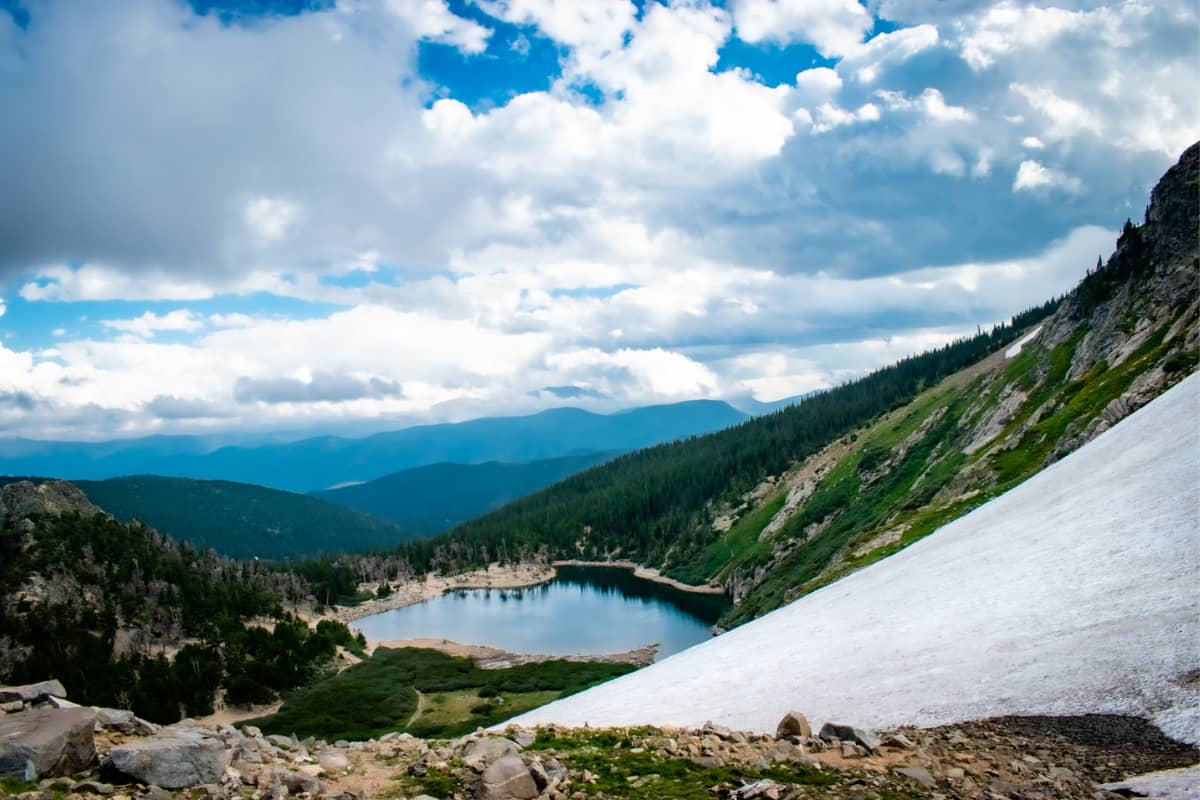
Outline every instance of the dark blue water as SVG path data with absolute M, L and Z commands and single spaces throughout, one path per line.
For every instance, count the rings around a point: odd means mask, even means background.
M 691 593 L 635 577 L 630 569 L 600 567 L 560 567 L 553 582 L 521 589 L 460 589 L 422 603 L 362 618 L 353 625 L 373 640 L 421 638 L 443 638 L 462 643 L 487 645 L 518 653 L 569 654 L 575 653 L 598 654 L 621 652 L 657 642 L 659 659 L 711 638 L 711 626 L 730 605 L 724 596 Z

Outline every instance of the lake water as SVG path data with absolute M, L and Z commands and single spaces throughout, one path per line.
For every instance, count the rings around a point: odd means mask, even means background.
M 554 581 L 520 589 L 458 589 L 429 601 L 358 619 L 352 624 L 372 640 L 423 638 L 443 638 L 462 643 L 492 646 L 512 652 L 552 654 L 601 654 L 621 652 L 658 642 L 658 660 L 712 637 L 710 628 L 730 605 L 726 597 L 688 592 L 633 576 L 632 570 L 606 567 L 559 567 Z

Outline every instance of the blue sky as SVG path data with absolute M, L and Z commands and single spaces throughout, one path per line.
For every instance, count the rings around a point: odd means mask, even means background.
M 1200 133 L 1200 30 L 1194 2 L 856 0 L 191 0 L 0 0 L 0 101 L 8 111 L 0 140 L 0 435 L 95 439 L 153 433 L 320 429 L 527 412 L 569 401 L 600 410 L 702 397 L 770 400 L 818 389 L 985 326 L 1068 289 L 1111 245 L 1125 217 L 1139 218 L 1152 183 Z

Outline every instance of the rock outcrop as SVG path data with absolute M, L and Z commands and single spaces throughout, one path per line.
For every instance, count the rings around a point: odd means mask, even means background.
M 72 512 L 88 515 L 103 512 L 98 507 L 91 503 L 80 489 L 70 482 L 57 480 L 47 481 L 37 484 L 27 480 L 0 485 L 0 514 L 13 521 L 23 520 L 35 515 L 56 515 Z

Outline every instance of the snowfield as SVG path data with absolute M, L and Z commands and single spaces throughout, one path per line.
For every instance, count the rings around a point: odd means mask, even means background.
M 518 717 L 515 722 L 603 726 L 642 724 L 699 726 L 708 720 L 737 729 L 771 732 L 787 710 L 801 710 L 815 725 L 832 720 L 879 728 L 910 724 L 926 726 L 1007 714 L 1123 713 L 1151 718 L 1172 737 L 1194 743 L 1200 735 L 1200 567 L 1200 378 L 1194 375 L 1090 443 L 1014 489 L 901 552 L 757 620 L 637 672 Z
M 1029 343 L 1041 333 L 1043 325 L 1038 325 L 1034 330 L 1008 348 L 1005 352 L 1005 359 L 1012 359 L 1021 353 L 1025 345 Z

